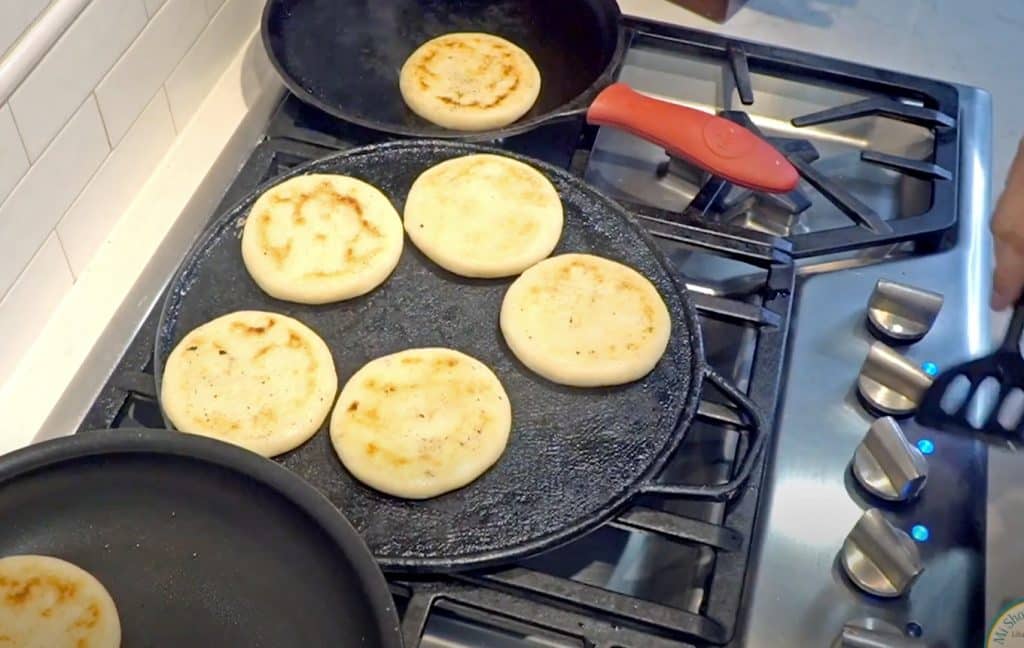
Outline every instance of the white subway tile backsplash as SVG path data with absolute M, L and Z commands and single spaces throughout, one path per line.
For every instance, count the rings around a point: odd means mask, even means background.
M 51 0 L 0 0 L 0 58 L 2 58 L 5 52 L 15 43 L 30 24 L 41 14 L 43 9 L 49 4 Z
M 143 28 L 148 18 L 141 0 L 93 0 L 71 25 L 11 97 L 9 103 L 31 161 L 38 158 L 63 125 Z
M 4 201 L 18 181 L 29 167 L 29 162 L 12 117 L 9 106 L 1 106 L 0 111 L 0 204 Z
M 225 0 L 205 0 L 206 7 L 208 16 L 212 18 L 221 7 Z
M 203 0 L 168 0 L 96 88 L 96 95 L 111 144 L 116 145 L 170 73 L 192 45 L 208 22 Z
M 173 117 L 179 131 L 186 124 L 242 44 L 257 27 L 264 3 L 254 0 L 228 0 L 168 78 L 166 87 Z
M 79 285 L 85 287 L 101 263 L 97 256 L 125 231 L 117 225 L 169 150 L 174 148 L 177 126 L 185 126 L 257 26 L 265 0 L 89 0 L 82 11 L 0 109 L 0 386 L 7 380 L 23 357 L 66 294 L 77 296 L 76 277 L 83 276 Z M 0 57 L 51 4 L 61 0 L 0 0 Z
M 91 95 L 81 106 L 25 175 L 0 207 L 0 295 L 7 291 L 107 155 L 109 147 L 95 99 Z
M 57 231 L 75 277 L 79 276 L 108 235 L 110 231 L 175 139 L 175 131 L 165 95 L 162 88 L 148 105 L 58 224 Z
M 144 4 L 147 12 L 150 17 L 154 16 L 165 2 L 167 0 L 144 0 Z
M 54 309 L 72 286 L 73 278 L 56 235 L 51 233 L 6 295 L 0 302 L 0 386 L 4 383 L 27 348 L 33 343 Z

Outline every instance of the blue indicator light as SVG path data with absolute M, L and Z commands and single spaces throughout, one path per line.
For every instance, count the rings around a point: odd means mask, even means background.
M 930 376 L 936 376 L 939 372 L 939 368 L 937 364 L 933 362 L 928 361 L 923 363 L 921 367 L 924 372 Z
M 921 439 L 916 442 L 917 447 L 924 455 L 928 455 L 932 454 L 935 450 L 935 444 L 929 439 Z
M 922 543 L 928 541 L 930 535 L 930 531 L 926 526 L 918 524 L 913 526 L 911 530 L 911 537 L 918 542 Z

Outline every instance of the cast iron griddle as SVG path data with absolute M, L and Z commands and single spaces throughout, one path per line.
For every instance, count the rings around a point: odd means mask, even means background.
M 650 279 L 664 298 L 673 321 L 668 350 L 654 370 L 642 380 L 616 388 L 578 389 L 555 385 L 530 372 L 513 357 L 499 331 L 498 318 L 501 301 L 511 280 L 469 280 L 450 274 L 426 259 L 407 239 L 398 268 L 381 287 L 361 298 L 322 306 L 294 304 L 270 298 L 252 281 L 241 259 L 240 236 L 248 211 L 263 187 L 216 220 L 195 245 L 172 280 L 158 332 L 155 354 L 158 381 L 167 355 L 188 331 L 218 316 L 244 308 L 280 312 L 304 322 L 322 336 L 334 354 L 340 385 L 370 359 L 413 347 L 448 346 L 475 356 L 494 370 L 510 395 L 514 427 L 505 453 L 491 470 L 464 489 L 425 501 L 402 500 L 373 491 L 352 478 L 334 454 L 326 427 L 302 447 L 277 459 L 315 486 L 337 505 L 362 535 L 383 567 L 392 570 L 447 571 L 508 561 L 575 537 L 606 520 L 650 482 L 684 434 L 695 411 L 703 372 L 702 351 L 693 306 L 653 244 L 622 208 L 566 172 L 540 162 L 475 145 L 425 141 L 378 144 L 313 162 L 288 174 L 336 173 L 354 176 L 381 188 L 401 213 L 409 187 L 422 171 L 449 158 L 488 151 L 531 163 L 555 184 L 565 207 L 565 228 L 556 252 L 590 252 L 628 264 Z
M 110 592 L 120 615 L 123 646 L 240 646 L 269 648 L 319 646 L 401 648 L 398 621 L 384 578 L 358 534 L 326 499 L 294 475 L 257 455 L 211 439 L 161 430 L 118 430 L 86 433 L 38 444 L 0 458 L 0 555 L 49 554 L 70 561 L 96 576 Z

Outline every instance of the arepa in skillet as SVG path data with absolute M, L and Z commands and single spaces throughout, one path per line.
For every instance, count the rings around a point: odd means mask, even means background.
M 418 177 L 410 190 L 404 209 L 404 226 L 414 244 L 431 260 L 453 273 L 468 277 L 489 278 L 515 275 L 549 255 L 560 240 L 564 222 L 563 206 L 556 189 L 542 173 L 529 165 L 511 158 L 490 154 L 474 154 L 451 159 L 429 168 Z
M 404 240 L 401 219 L 387 197 L 372 185 L 352 177 L 326 174 L 312 174 L 294 177 L 270 188 L 256 200 L 245 223 L 242 240 L 242 256 L 247 270 L 259 286 L 268 294 L 282 300 L 311 304 L 320 304 L 353 298 L 369 292 L 385 281 L 398 263 Z
M 564 254 L 544 260 L 525 271 L 509 288 L 503 300 L 500 313 L 500 327 L 505 340 L 516 357 L 530 369 L 551 381 L 571 386 L 588 387 L 618 385 L 642 378 L 653 369 L 665 351 L 669 340 L 671 321 L 668 310 L 659 292 L 647 278 L 628 266 L 597 256 L 585 254 Z
M 165 413 L 176 429 L 229 442 L 267 457 L 275 456 L 299 446 L 313 436 L 327 417 L 337 391 L 337 377 L 331 352 L 320 337 L 301 322 L 277 313 L 254 311 L 238 311 L 217 318 L 189 332 L 169 354 L 162 378 L 161 403 Z
M 463 487 L 478 478 L 500 458 L 509 440 L 512 413 L 508 397 L 496 375 L 485 364 L 470 356 L 448 348 L 422 348 L 408 350 L 375 359 L 356 372 L 343 388 L 332 416 L 330 429 L 333 446 L 343 464 L 355 478 L 380 491 L 402 498 L 426 499 Z
M 514 122 L 528 112 L 538 98 L 541 86 L 541 75 L 534 62 L 524 50 L 504 38 L 484 33 L 450 33 L 435 38 L 421 45 L 404 63 L 399 76 L 400 91 L 405 102 L 414 113 L 433 123 L 450 129 L 464 131 L 480 131 L 503 127 Z
M 0 645 L 21 648 L 118 648 L 121 643 L 121 627 L 116 606 L 108 591 L 95 577 L 76 565 L 54 557 L 39 555 L 18 555 L 0 558 Z

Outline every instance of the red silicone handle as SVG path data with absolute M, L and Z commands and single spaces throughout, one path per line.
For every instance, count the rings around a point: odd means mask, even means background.
M 797 171 L 784 156 L 766 141 L 745 128 L 721 117 L 649 97 L 635 91 L 626 84 L 618 83 L 609 86 L 598 95 L 587 112 L 587 121 L 592 124 L 612 126 L 626 131 L 662 147 L 669 152 L 737 185 L 764 192 L 785 193 L 795 189 L 799 180 Z

